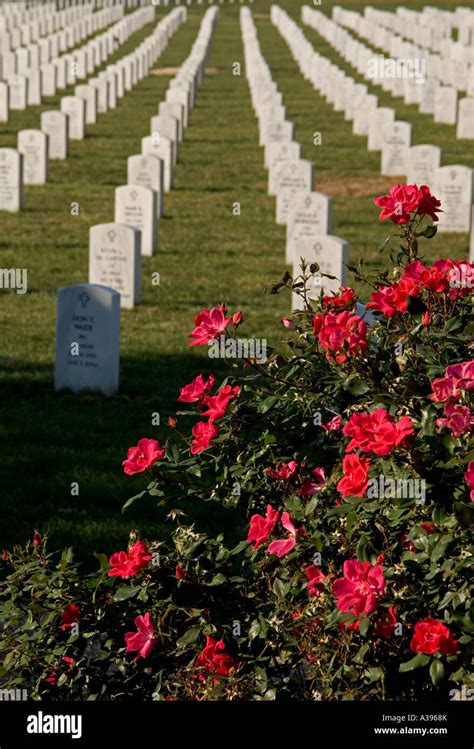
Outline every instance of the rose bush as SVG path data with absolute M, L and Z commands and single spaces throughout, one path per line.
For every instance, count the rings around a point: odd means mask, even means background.
M 297 279 L 286 273 L 272 292 L 291 291 L 304 297 L 305 309 L 282 320 L 287 354 L 271 350 L 266 364 L 247 360 L 243 372 L 219 385 L 199 374 L 176 395 L 181 408 L 169 422 L 168 435 L 141 438 L 122 463 L 126 474 L 146 473 L 146 490 L 126 503 L 125 509 L 148 494 L 168 509 L 169 537 L 149 540 L 132 531 L 128 550 L 98 556 L 99 571 L 85 574 L 67 549 L 58 560 L 38 533 L 26 547 L 3 552 L 4 580 L 0 615 L 2 627 L 0 681 L 3 688 L 27 687 L 35 698 L 51 699 L 270 700 L 447 698 L 453 685 L 472 685 L 472 531 L 474 488 L 472 393 L 474 388 L 472 264 L 441 259 L 431 264 L 420 256 L 419 242 L 434 235 L 439 204 L 426 187 L 398 185 L 377 203 L 397 227 L 393 272 L 368 276 L 361 261 L 350 270 L 373 290 L 368 306 L 376 322 L 359 316 L 355 291 L 349 288 L 310 300 L 310 282 L 320 269 L 303 261 Z M 230 316 L 224 305 L 197 314 L 189 346 L 206 345 L 217 336 L 236 337 L 243 318 L 239 311 Z M 213 538 L 197 526 L 191 512 L 204 504 L 226 510 L 222 532 Z

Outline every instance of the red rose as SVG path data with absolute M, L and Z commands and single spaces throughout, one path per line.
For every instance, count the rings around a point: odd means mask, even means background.
M 69 604 L 64 610 L 61 615 L 61 630 L 65 631 L 71 627 L 75 623 L 79 620 L 80 615 L 80 611 L 79 607 L 75 604 Z
M 256 549 L 263 543 L 264 543 L 271 534 L 279 518 L 279 512 L 275 510 L 268 503 L 266 510 L 266 518 L 256 513 L 251 518 L 247 541 L 252 544 L 254 549 Z
M 419 189 L 419 196 L 417 209 L 418 215 L 429 215 L 434 221 L 438 221 L 437 213 L 442 211 L 440 208 L 441 202 L 432 195 L 428 186 L 422 185 Z
M 195 661 L 195 667 L 200 668 L 207 674 L 212 674 L 220 676 L 228 676 L 231 669 L 235 668 L 236 664 L 233 658 L 225 652 L 225 643 L 221 640 L 216 642 L 212 637 L 207 636 L 206 641 L 206 645 Z M 205 681 L 206 677 L 203 673 L 199 677 L 199 681 Z M 213 679 L 214 683 L 218 683 L 218 679 Z
M 381 312 L 385 317 L 390 318 L 394 316 L 397 312 L 401 313 L 407 311 L 408 295 L 406 287 L 402 282 L 391 286 L 383 287 L 377 291 L 371 293 L 371 302 L 367 303 L 366 307 L 377 312 Z
M 395 184 L 390 190 L 389 195 L 382 196 L 374 199 L 374 203 L 382 209 L 378 219 L 382 221 L 388 218 L 393 222 L 400 225 L 408 223 L 411 217 L 410 214 L 417 209 L 420 197 L 419 188 L 415 185 L 409 185 Z
M 387 456 L 398 446 L 414 433 L 411 417 L 402 417 L 397 423 L 385 409 L 378 409 L 370 413 L 356 413 L 352 415 L 342 430 L 344 435 L 353 437 L 346 448 L 346 453 L 359 448 L 364 452 L 373 452 L 380 456 Z
M 210 447 L 213 444 L 212 441 L 217 435 L 219 430 L 215 425 L 207 422 L 199 422 L 193 426 L 192 430 L 193 438 L 191 448 L 191 454 L 198 454 Z
M 366 336 L 368 328 L 367 323 L 358 316 L 347 311 L 337 313 L 331 311 L 322 316 L 322 322 L 315 323 L 319 318 L 314 319 L 313 327 L 315 332 L 319 326 L 318 339 L 322 349 L 326 351 L 326 358 L 330 360 L 334 359 L 339 363 L 346 361 L 348 357 L 356 356 L 365 351 L 368 345 Z
M 108 576 L 118 576 L 124 579 L 136 574 L 141 570 L 147 567 L 152 558 L 146 545 L 138 539 L 128 552 L 122 551 L 117 552 L 111 555 L 109 562 L 111 568 L 108 572 Z
M 339 307 L 345 307 L 349 309 L 353 308 L 357 299 L 357 295 L 353 289 L 349 287 L 340 287 L 339 291 L 329 296 L 325 296 L 323 299 L 323 306 L 332 308 Z
M 215 380 L 214 376 L 211 374 L 206 382 L 202 374 L 199 374 L 191 383 L 181 388 L 180 395 L 177 400 L 180 402 L 190 403 L 199 401 L 210 392 L 214 384 Z
M 466 472 L 464 476 L 465 480 L 469 487 L 470 491 L 470 498 L 474 503 L 474 461 L 469 461 Z
M 130 447 L 127 454 L 127 459 L 122 462 L 124 472 L 128 475 L 132 475 L 143 472 L 157 461 L 164 457 L 165 451 L 156 440 L 144 438 L 138 441 L 137 447 Z
M 307 586 L 310 596 L 317 596 L 324 591 L 325 586 L 326 582 L 326 577 L 319 568 L 313 565 L 311 565 L 306 568 L 305 573 L 307 580 Z
M 343 465 L 344 477 L 337 483 L 337 490 L 341 493 L 343 497 L 352 496 L 363 496 L 367 489 L 368 483 L 368 476 L 371 463 L 370 459 L 354 454 L 344 456 Z
M 286 481 L 288 481 L 294 476 L 298 469 L 298 464 L 294 459 L 285 464 L 278 462 L 275 469 L 269 468 L 266 470 L 266 474 L 270 477 Z
M 345 613 L 350 613 L 357 616 L 363 613 L 369 613 L 376 609 L 380 597 L 383 593 L 385 588 L 385 581 L 382 567 L 378 565 L 373 565 L 368 562 L 362 562 L 355 559 L 345 561 L 343 567 L 343 577 L 333 581 L 333 591 L 337 601 L 337 608 Z
M 410 643 L 410 648 L 413 652 L 431 655 L 437 653 L 449 655 L 457 652 L 458 648 L 458 643 L 453 637 L 450 631 L 441 621 L 431 617 L 428 617 L 415 624 L 413 637 Z
M 212 396 L 206 395 L 203 400 L 204 405 L 208 406 L 208 410 L 202 412 L 202 416 L 209 416 L 209 422 L 211 423 L 216 420 L 222 418 L 225 414 L 228 406 L 231 400 L 238 396 L 240 392 L 240 386 L 231 387 L 230 385 L 226 385 L 220 389 L 217 395 Z

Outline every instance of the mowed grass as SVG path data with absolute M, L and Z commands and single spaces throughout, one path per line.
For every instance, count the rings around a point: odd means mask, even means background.
M 57 287 L 87 281 L 89 226 L 114 220 L 114 188 L 126 182 L 126 157 L 140 151 L 140 139 L 149 133 L 149 123 L 165 93 L 170 76 L 150 75 L 93 126 L 88 126 L 86 140 L 72 144 L 67 162 L 52 162 L 48 185 L 25 188 L 25 210 L 18 215 L 0 214 L 0 267 L 28 268 L 29 293 L 23 296 L 7 290 L 0 293 L 0 438 L 2 442 L 0 528 L 0 546 L 8 547 L 29 537 L 33 528 L 50 532 L 52 547 L 73 544 L 80 558 L 93 551 L 110 552 L 123 546 L 132 527 L 149 537 L 166 532 L 164 513 L 149 502 L 138 501 L 124 516 L 119 512 L 125 500 L 145 487 L 145 479 L 124 477 L 121 467 L 127 448 L 143 436 L 164 438 L 167 428 L 152 426 L 153 413 L 159 412 L 163 425 L 176 408 L 178 389 L 202 371 L 228 372 L 223 365 L 209 360 L 204 349 L 188 347 L 187 335 L 198 310 L 226 301 L 229 310 L 243 309 L 246 320 L 242 335 L 279 340 L 279 318 L 290 311 L 287 295 L 270 296 L 267 289 L 284 271 L 284 228 L 274 224 L 274 199 L 266 195 L 267 178 L 245 75 L 233 75 L 233 62 L 243 62 L 237 4 L 222 6 L 206 75 L 180 153 L 173 191 L 165 197 L 166 216 L 160 220 L 158 254 L 142 260 L 142 304 L 132 311 L 122 311 L 120 395 L 109 399 L 96 395 L 54 394 L 53 387 Z M 386 227 L 378 224 L 372 197 L 388 188 L 392 180 L 380 177 L 379 154 L 368 153 L 365 139 L 352 136 L 351 127 L 302 78 L 286 44 L 268 18 L 270 2 L 253 3 L 262 50 L 283 93 L 289 118 L 295 122 L 297 139 L 303 144 L 303 155 L 316 163 L 316 188 L 334 194 L 334 233 L 349 240 L 352 260 L 362 253 L 371 267 L 386 267 L 389 260 L 375 249 L 385 237 Z M 414 142 L 430 142 L 444 146 L 444 163 L 473 164 L 468 143 L 456 143 L 454 129 L 440 126 L 397 99 L 394 104 L 381 95 L 381 103 L 395 106 L 398 117 L 414 123 Z M 186 22 L 175 35 L 154 68 L 177 67 L 184 61 L 198 32 L 204 8 L 193 6 Z M 58 107 L 58 96 L 45 105 L 14 114 L 0 130 L 1 145 L 15 147 L 18 129 L 39 126 L 40 110 Z M 430 244 L 429 256 L 466 256 L 469 237 L 442 235 Z M 305 33 L 319 51 L 344 64 L 316 33 L 306 27 Z M 151 32 L 153 24 L 132 37 L 115 55 L 121 58 Z M 213 528 L 222 520 L 207 505 L 193 509 Z M 299 1 L 282 3 L 299 23 Z M 314 131 L 322 132 L 322 146 L 312 146 Z M 79 216 L 71 215 L 71 203 L 80 203 Z M 160 272 L 161 285 L 152 285 L 152 273 Z M 79 496 L 71 496 L 71 483 L 79 483 Z M 240 203 L 240 217 L 232 214 L 236 202 Z

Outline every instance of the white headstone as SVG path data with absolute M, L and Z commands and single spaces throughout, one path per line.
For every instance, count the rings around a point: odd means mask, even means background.
M 176 102 L 180 103 L 183 107 L 183 114 L 184 118 L 183 123 L 185 129 L 188 125 L 188 122 L 190 110 L 189 99 L 185 91 L 177 89 L 168 89 L 166 96 L 166 101 L 172 102 Z
M 301 274 L 301 257 L 305 260 L 308 266 L 312 263 L 319 263 L 320 272 L 336 277 L 331 279 L 316 275 L 312 277 L 308 291 L 308 296 L 310 300 L 318 297 L 322 290 L 325 295 L 329 295 L 333 291 L 337 291 L 340 287 L 347 284 L 347 278 L 348 246 L 346 241 L 334 236 L 326 235 L 315 236 L 310 239 L 301 239 L 298 245 L 298 252 L 293 261 L 293 279 Z M 293 293 L 292 307 L 295 310 L 304 308 L 304 300 L 298 294 Z
M 158 115 L 151 118 L 150 127 L 150 133 L 153 138 L 157 136 L 160 138 L 164 136 L 173 142 L 173 162 L 175 166 L 177 162 L 179 137 L 179 124 L 177 119 L 168 115 Z
M 140 154 L 130 156 L 127 161 L 127 183 L 130 185 L 140 185 L 153 190 L 157 193 L 157 217 L 163 216 L 163 161 L 152 153 Z
M 466 97 L 459 100 L 457 127 L 456 137 L 459 139 L 474 139 L 474 97 Z M 474 77 L 474 69 L 472 74 Z
M 283 161 L 276 167 L 275 174 L 276 202 L 276 220 L 277 224 L 286 224 L 288 216 L 288 209 L 291 196 L 296 192 L 306 191 L 311 192 L 313 184 L 313 163 L 307 160 L 298 159 Z
M 419 109 L 420 113 L 427 114 L 433 114 L 435 110 L 435 103 L 436 93 L 440 85 L 436 79 L 432 78 L 426 78 L 420 86 L 421 90 Z
M 448 86 L 439 86 L 435 92 L 434 109 L 434 122 L 442 124 L 455 125 L 456 123 L 457 111 L 457 91 L 454 87 Z
M 265 143 L 265 165 L 268 169 L 269 163 L 268 146 L 272 143 L 287 141 L 292 141 L 293 139 L 294 126 L 293 122 L 284 121 L 274 123 L 270 123 L 266 131 L 264 143 Z
M 173 168 L 173 142 L 165 136 L 154 135 L 143 137 L 141 142 L 143 154 L 151 153 L 161 159 L 164 165 L 163 169 L 164 191 L 169 192 L 172 186 Z
M 332 228 L 332 198 L 324 193 L 313 191 L 315 192 L 295 192 L 291 198 L 289 203 L 286 238 L 286 263 L 291 264 L 298 250 L 299 242 L 317 235 L 331 234 Z
M 422 144 L 413 146 L 408 149 L 408 161 L 407 184 L 426 185 L 431 188 L 434 184 L 436 170 L 441 166 L 441 148 L 430 144 Z
M 9 87 L 7 83 L 3 81 L 0 81 L 0 122 L 8 122 L 9 116 Z
M 394 122 L 395 116 L 395 110 L 388 107 L 376 107 L 371 113 L 369 118 L 368 137 L 368 142 L 367 147 L 368 151 L 375 151 L 382 150 L 383 142 L 383 134 L 382 136 L 383 127 L 388 124 Z
M 353 123 L 352 132 L 356 135 L 368 135 L 369 131 L 369 124 L 373 113 L 377 106 L 377 96 L 370 94 L 361 97 L 361 98 L 354 108 L 353 117 Z
M 23 206 L 23 157 L 17 150 L 10 148 L 0 148 L 0 211 L 17 212 L 21 210 Z
M 155 254 L 157 247 L 157 197 L 155 191 L 143 186 L 125 185 L 115 189 L 115 222 L 128 225 L 141 231 L 141 254 L 149 256 Z
M 88 284 L 78 284 L 58 289 L 57 306 L 56 339 L 55 389 L 77 391 L 98 390 L 108 396 L 114 395 L 118 390 L 119 382 L 120 332 L 120 296 L 118 292 L 103 286 Z
M 26 129 L 18 132 L 18 150 L 23 156 L 24 184 L 29 184 L 38 185 L 47 183 L 48 171 L 48 136 L 45 132 L 35 129 Z
M 174 117 L 178 120 L 178 131 L 179 139 L 181 142 L 183 138 L 184 122 L 184 105 L 176 101 L 164 101 L 159 103 L 159 115 L 166 115 Z
M 27 101 L 28 106 L 37 106 L 41 105 L 42 97 L 41 74 L 40 70 L 34 69 L 35 70 L 30 70 L 25 73 L 27 80 L 27 86 L 28 90 Z
M 98 102 L 98 92 L 97 88 L 91 85 L 81 84 L 76 86 L 74 92 L 75 96 L 84 100 L 86 108 L 85 115 L 85 120 L 86 124 L 96 124 L 97 120 Z
M 439 214 L 438 231 L 443 232 L 469 232 L 471 227 L 471 218 L 473 195 L 473 169 L 462 165 L 447 165 L 436 170 L 434 186 L 432 192 L 441 202 L 441 208 L 443 212 Z
M 90 228 L 89 241 L 89 283 L 102 285 L 113 289 L 120 293 L 121 308 L 132 308 L 140 302 L 141 270 L 140 243 L 141 236 L 139 231 L 132 227 L 116 223 L 94 225 Z
M 43 96 L 55 96 L 57 87 L 56 83 L 57 75 L 57 69 L 54 63 L 46 63 L 41 66 L 42 88 L 42 92 Z
M 300 143 L 293 141 L 285 141 L 281 142 L 272 143 L 267 147 L 268 151 L 269 170 L 268 181 L 268 195 L 276 195 L 276 190 L 275 177 L 277 172 L 277 168 L 280 162 L 288 160 L 299 160 L 301 157 L 301 147 Z
M 50 110 L 41 113 L 41 130 L 49 136 L 49 158 L 53 160 L 63 160 L 67 158 L 68 150 L 68 117 L 65 113 L 58 110 Z
M 62 112 L 69 116 L 69 138 L 72 140 L 83 140 L 85 136 L 85 119 L 86 105 L 84 100 L 76 96 L 66 96 L 61 98 L 60 104 Z
M 382 131 L 382 139 L 381 174 L 386 176 L 403 175 L 407 175 L 408 163 L 408 154 L 411 143 L 412 127 L 410 123 L 401 121 L 394 121 L 383 126 Z
M 27 108 L 28 100 L 28 82 L 26 76 L 18 74 L 9 77 L 7 82 L 9 86 L 10 96 L 9 100 L 10 110 L 15 111 L 22 111 Z

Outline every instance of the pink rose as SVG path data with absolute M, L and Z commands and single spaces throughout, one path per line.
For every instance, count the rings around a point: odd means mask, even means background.
M 465 475 L 465 479 L 469 487 L 470 491 L 470 498 L 474 503 L 474 461 L 469 461 Z
M 206 344 L 213 340 L 218 339 L 225 329 L 231 322 L 233 318 L 226 318 L 226 307 L 222 303 L 219 307 L 210 309 L 204 309 L 195 317 L 194 322 L 195 327 L 188 337 L 195 339 L 189 343 L 189 346 L 193 346 Z
M 155 634 L 153 625 L 151 621 L 150 614 L 146 613 L 144 616 L 140 615 L 136 617 L 134 621 L 137 628 L 137 632 L 128 632 L 124 635 L 127 647 L 125 652 L 139 651 L 134 660 L 137 661 L 140 657 L 145 658 L 151 654 L 155 644 Z
M 283 512 L 281 518 L 281 524 L 289 533 L 287 539 L 274 541 L 268 546 L 268 552 L 275 555 L 280 558 L 290 552 L 296 545 L 296 530 L 292 522 L 288 512 Z

